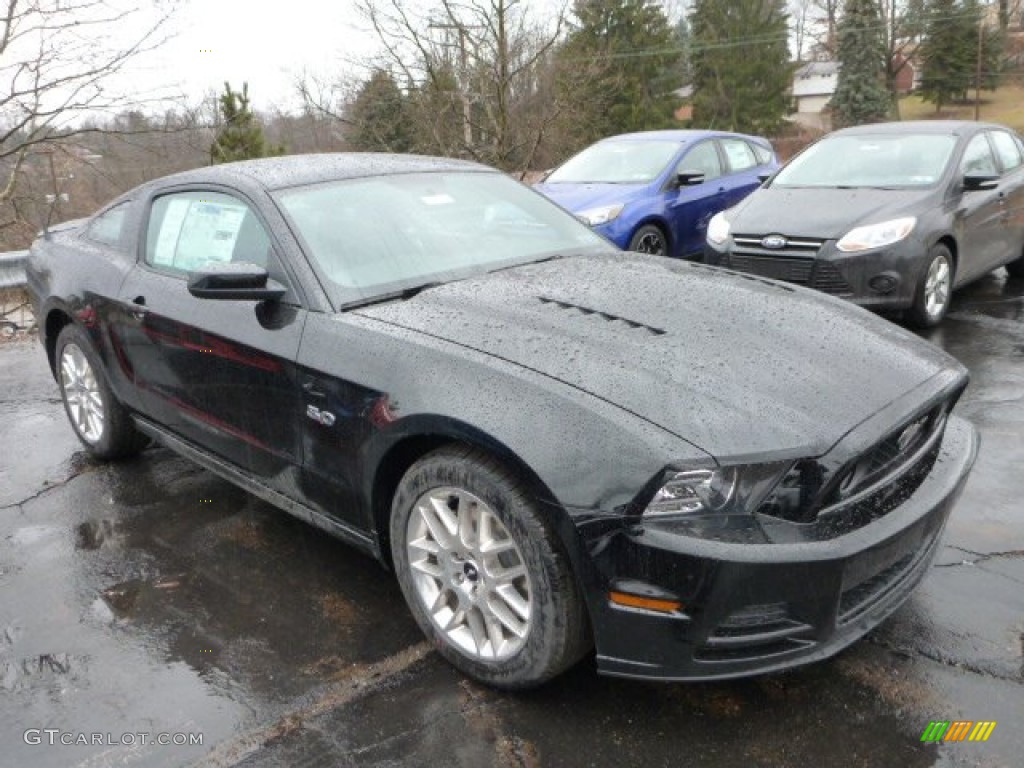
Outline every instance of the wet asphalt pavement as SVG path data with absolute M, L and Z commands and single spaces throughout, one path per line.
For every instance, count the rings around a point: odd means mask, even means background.
M 597 677 L 590 660 L 536 692 L 500 694 L 465 680 L 424 644 L 392 578 L 380 565 L 163 449 L 150 449 L 134 461 L 103 466 L 86 458 L 68 425 L 42 351 L 34 341 L 0 345 L 0 766 L 582 766 L 917 766 L 950 765 L 1021 766 L 1024 749 L 1024 281 L 1007 281 L 1002 271 L 957 294 L 950 317 L 928 337 L 967 364 L 973 378 L 959 409 L 983 435 L 978 462 L 948 527 L 937 563 L 908 603 L 871 635 L 832 660 L 780 675 L 724 684 L 647 684 Z M 919 738 L 930 720 L 998 721 L 988 743 L 923 744 Z M 203 744 L 154 746 L 156 734 L 201 734 Z M 61 745 L 83 735 L 104 743 Z

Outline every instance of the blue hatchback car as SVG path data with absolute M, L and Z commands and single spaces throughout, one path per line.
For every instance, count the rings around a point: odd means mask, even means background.
M 611 136 L 592 145 L 552 171 L 536 189 L 588 223 L 594 229 L 623 249 L 679 257 L 701 257 L 708 222 L 715 214 L 736 204 L 760 185 L 762 176 L 773 173 L 779 166 L 773 147 L 766 139 L 734 133 L 700 130 L 661 130 Z

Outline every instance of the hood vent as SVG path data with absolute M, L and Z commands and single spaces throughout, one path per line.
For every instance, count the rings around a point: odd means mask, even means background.
M 607 322 L 619 326 L 620 330 L 638 330 L 653 336 L 659 336 L 667 334 L 665 330 L 634 321 L 601 311 L 546 297 L 537 297 L 541 303 L 553 308 L 564 312 L 568 315 L 576 315 L 582 317 L 588 317 L 599 318 Z

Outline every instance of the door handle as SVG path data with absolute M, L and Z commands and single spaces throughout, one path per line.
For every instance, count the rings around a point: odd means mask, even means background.
M 147 311 L 145 308 L 146 300 L 144 296 L 140 295 L 135 297 L 132 301 L 134 308 L 130 310 L 130 314 L 136 319 L 141 320 L 145 318 Z
M 302 384 L 302 388 L 307 395 L 314 398 L 324 398 L 327 396 L 327 392 L 318 385 L 318 381 L 313 378 L 307 378 Z

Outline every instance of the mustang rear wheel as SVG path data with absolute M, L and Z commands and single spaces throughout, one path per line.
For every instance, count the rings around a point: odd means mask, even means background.
M 412 466 L 403 478 L 394 499 L 390 528 L 393 560 L 404 596 L 420 627 L 442 655 L 464 673 L 490 685 L 505 688 L 523 688 L 541 684 L 577 661 L 587 648 L 586 622 L 578 589 L 553 532 L 516 475 L 476 450 L 448 448 L 431 453 Z
M 952 292 L 953 278 L 953 262 L 951 253 L 945 245 L 937 244 L 929 251 L 927 266 L 918 285 L 913 306 L 909 313 L 909 319 L 913 325 L 923 328 L 932 327 L 938 324 L 947 312 Z
M 115 398 L 105 377 L 101 362 L 85 332 L 75 325 L 67 325 L 59 334 L 56 345 L 56 374 L 66 412 L 76 435 L 91 454 L 102 459 L 122 458 L 137 453 L 147 445 L 148 439 L 136 430 L 127 411 Z

